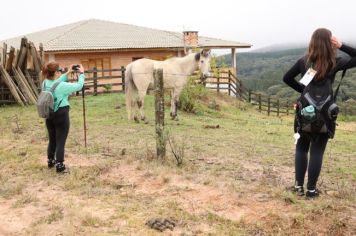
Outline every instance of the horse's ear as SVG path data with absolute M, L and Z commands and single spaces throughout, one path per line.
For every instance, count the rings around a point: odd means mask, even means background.
M 196 53 L 195 56 L 195 60 L 198 61 L 200 60 L 200 53 Z
M 208 57 L 211 51 L 211 49 L 203 49 L 201 52 L 201 53 L 204 57 Z

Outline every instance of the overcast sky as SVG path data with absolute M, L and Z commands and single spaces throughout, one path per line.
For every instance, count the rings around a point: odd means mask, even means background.
M 49 28 L 92 18 L 149 27 L 157 29 L 173 31 L 194 30 L 199 31 L 199 35 L 214 37 L 240 42 L 245 42 L 253 44 L 255 49 L 271 45 L 278 44 L 307 42 L 310 38 L 311 34 L 316 28 L 323 27 L 329 28 L 334 34 L 345 41 L 356 40 L 356 16 L 355 12 L 356 6 L 356 1 L 349 0 L 328 1 L 324 0 L 222 0 L 129 0 L 124 1 L 112 0 L 91 1 L 87 0 L 63 0 L 59 1 L 43 0 L 3 0 L 1 4 L 0 25 L 0 40 L 21 35 Z

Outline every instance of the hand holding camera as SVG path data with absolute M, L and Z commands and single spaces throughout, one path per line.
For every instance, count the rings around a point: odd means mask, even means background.
M 70 71 L 73 72 L 80 73 L 84 73 L 84 69 L 82 65 L 80 64 L 73 64 L 72 66 L 71 64 Z

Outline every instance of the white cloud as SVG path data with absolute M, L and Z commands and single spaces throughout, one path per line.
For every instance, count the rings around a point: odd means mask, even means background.
M 242 1 L 236 0 L 203 1 L 181 0 L 162 0 L 140 1 L 136 0 L 124 1 L 106 0 L 98 1 L 78 0 L 72 1 L 68 0 L 56 1 L 39 0 L 35 1 L 12 0 L 2 2 L 2 9 L 0 17 L 0 40 L 85 19 L 94 18 L 155 28 L 163 30 L 182 31 L 187 29 L 199 31 L 200 35 L 215 37 L 236 41 L 252 43 L 256 48 L 273 44 L 308 41 L 313 30 L 319 27 L 325 27 L 330 29 L 342 39 L 356 38 L 353 25 L 356 20 L 354 12 L 356 5 L 355 1 L 340 0 L 331 4 L 324 0 L 271 0 L 267 1 L 257 0 Z

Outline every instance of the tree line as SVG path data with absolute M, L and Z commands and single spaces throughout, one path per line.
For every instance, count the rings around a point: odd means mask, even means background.
M 284 75 L 293 64 L 306 53 L 306 48 L 293 48 L 295 49 L 290 49 L 278 51 L 264 52 L 253 52 L 239 53 L 237 56 L 237 66 L 238 70 L 237 72 L 238 78 L 242 80 L 245 86 L 253 91 L 265 93 L 269 95 L 274 95 L 283 98 L 295 99 L 300 95 L 282 82 L 282 80 Z M 342 83 L 339 94 L 339 99 L 343 101 L 356 101 L 356 69 L 347 70 L 347 73 Z M 219 67 L 223 67 L 231 64 L 231 55 L 224 55 L 216 58 L 216 62 Z M 341 72 L 339 72 L 336 78 L 336 82 L 333 85 L 336 86 L 341 77 Z M 339 52 L 339 56 L 348 56 L 341 53 Z

